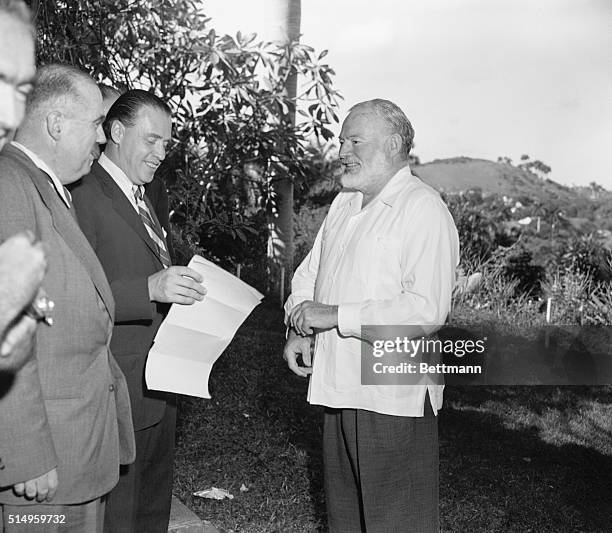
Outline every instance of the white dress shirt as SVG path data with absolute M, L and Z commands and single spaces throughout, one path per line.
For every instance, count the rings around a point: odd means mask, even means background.
M 138 208 L 133 190 L 134 184 L 127 176 L 121 168 L 119 167 L 103 153 L 102 153 L 98 161 L 101 167 L 111 176 L 130 202 L 137 213 L 138 213 Z
M 449 311 L 459 257 L 459 239 L 453 219 L 438 193 L 411 173 L 407 165 L 391 179 L 375 199 L 362 209 L 362 193 L 342 191 L 334 200 L 315 240 L 312 250 L 297 269 L 292 280 L 292 292 L 285 305 L 287 316 L 295 305 L 305 300 L 338 306 L 338 327 L 315 335 L 314 359 L 308 394 L 308 402 L 335 408 L 357 408 L 384 414 L 418 417 L 423 416 L 425 395 L 428 390 L 434 414 L 442 407 L 443 386 L 429 385 L 361 385 L 361 325 L 443 325 Z
M 72 207 L 70 194 L 65 188 L 59 179 L 46 163 L 38 156 L 33 152 L 23 145 L 13 140 L 11 144 L 25 154 L 34 164 L 38 168 L 44 172 L 50 177 L 54 188 L 69 209 Z

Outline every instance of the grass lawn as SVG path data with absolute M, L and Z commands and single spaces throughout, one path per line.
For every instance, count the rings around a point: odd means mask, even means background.
M 440 416 L 440 488 L 442 532 L 572 532 L 612 532 L 612 388 L 559 387 L 446 388 L 444 408 Z M 321 410 L 305 402 L 307 382 L 290 373 L 282 359 L 284 331 L 280 310 L 262 305 L 256 309 L 212 371 L 210 388 L 213 400 L 180 397 L 174 493 L 199 516 L 210 521 L 223 532 L 265 532 L 300 533 L 325 531 L 325 512 L 321 471 Z M 230 490 L 235 499 L 219 501 L 193 497 L 192 492 L 213 486 Z

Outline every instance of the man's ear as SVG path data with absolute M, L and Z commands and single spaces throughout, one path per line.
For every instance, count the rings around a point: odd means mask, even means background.
M 125 127 L 120 120 L 113 120 L 110 126 L 110 138 L 107 140 L 113 142 L 117 145 L 121 143 L 125 133 Z
M 46 126 L 48 134 L 56 141 L 60 139 L 63 128 L 63 117 L 61 111 L 51 111 L 46 117 Z
M 402 147 L 402 141 L 401 136 L 397 133 L 395 133 L 388 136 L 386 143 L 390 155 L 395 156 L 400 154 Z

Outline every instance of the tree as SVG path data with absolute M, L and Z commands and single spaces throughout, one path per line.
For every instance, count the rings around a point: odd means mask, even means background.
M 268 239 L 267 254 L 272 286 L 268 289 L 282 300 L 290 290 L 290 276 L 293 271 L 294 248 L 293 209 L 293 178 L 286 173 L 287 166 L 277 165 L 272 190 L 274 200 L 268 211 Z M 270 0 L 266 5 L 268 32 L 265 37 L 289 47 L 299 41 L 301 20 L 301 0 Z M 295 101 L 297 94 L 297 72 L 292 69 L 287 75 L 284 91 L 285 96 L 290 103 L 285 109 L 280 109 L 279 113 L 285 116 L 289 124 L 295 125 L 296 115 Z M 277 140 L 280 152 L 285 139 L 280 136 Z
M 526 154 L 522 154 L 521 159 L 522 163 L 519 164 L 518 167 L 530 172 L 539 177 L 543 179 L 551 172 L 551 167 L 539 160 L 530 160 L 530 157 Z
M 61 61 L 71 63 L 90 72 L 95 79 L 123 88 L 151 88 L 172 106 L 174 117 L 173 141 L 159 176 L 167 182 L 170 193 L 171 219 L 178 249 L 184 261 L 194 252 L 203 253 L 228 269 L 240 264 L 247 281 L 260 285 L 265 278 L 265 253 L 268 236 L 267 213 L 278 203 L 276 181 L 279 176 L 302 177 L 308 168 L 307 139 L 312 136 L 328 139 L 332 136 L 327 126 L 338 117 L 333 113 L 340 95 L 332 86 L 333 71 L 312 48 L 294 41 L 280 43 L 260 42 L 255 34 L 217 35 L 197 0 L 118 0 L 114 2 L 33 0 L 31 4 L 37 18 L 39 62 Z M 300 123 L 293 122 L 289 111 L 295 109 L 296 100 L 316 98 L 317 104 L 300 113 Z M 294 99 L 287 94 L 288 79 L 299 74 L 306 80 L 304 89 Z

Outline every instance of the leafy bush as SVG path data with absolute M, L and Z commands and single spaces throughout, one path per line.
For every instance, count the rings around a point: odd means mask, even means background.
M 612 283 L 608 282 L 602 282 L 594 285 L 584 304 L 583 317 L 584 324 L 604 325 L 608 326 L 612 325 Z
M 577 325 L 581 324 L 583 320 L 585 304 L 588 300 L 592 290 L 593 286 L 589 277 L 583 273 L 574 271 L 570 269 L 561 269 L 556 272 L 548 274 L 547 278 L 542 285 L 544 294 L 546 298 L 552 298 L 552 303 L 551 322 L 555 324 L 564 325 Z
M 557 264 L 563 269 L 582 274 L 597 282 L 611 281 L 612 277 L 612 252 L 603 246 L 600 240 L 592 235 L 586 235 L 573 238 L 567 242 L 564 243 L 558 253 Z
M 312 167 L 309 161 L 315 157 L 307 142 L 312 136 L 327 140 L 333 136 L 326 126 L 337 120 L 334 110 L 340 96 L 332 87 L 333 70 L 322 61 L 326 53 L 316 54 L 311 47 L 296 42 L 285 44 L 259 42 L 255 35 L 217 35 L 197 0 L 123 0 L 101 3 L 96 0 L 74 2 L 45 0 L 34 2 L 38 29 L 38 58 L 40 63 L 61 61 L 71 63 L 91 73 L 94 78 L 123 89 L 136 88 L 151 89 L 168 101 L 174 112 L 173 139 L 165 163 L 158 172 L 169 187 L 171 215 L 179 251 L 183 255 L 205 250 L 207 255 L 226 264 L 261 265 L 266 254 L 267 221 L 277 210 L 275 188 L 281 180 L 304 179 Z M 299 74 L 304 81 L 297 101 L 287 96 L 286 85 Z M 295 127 L 290 118 L 299 100 L 308 104 L 299 113 L 300 120 Z
M 454 295 L 451 315 L 448 320 L 452 325 L 469 326 L 480 326 L 491 327 L 498 325 L 511 329 L 535 325 L 544 323 L 544 318 L 540 311 L 541 301 L 518 290 L 519 280 L 509 278 L 504 271 L 503 265 L 491 260 L 473 268 L 482 274 L 482 281 L 474 292 L 466 294 L 458 293 Z
M 308 253 L 312 247 L 317 233 L 323 222 L 328 210 L 328 206 L 323 206 L 314 208 L 304 207 L 299 210 L 294 216 L 295 246 L 295 265 L 298 266 Z
M 481 209 L 481 202 L 475 202 L 476 194 L 446 194 L 444 199 L 454 219 L 459 235 L 462 256 L 475 263 L 485 261 L 489 258 L 496 247 L 496 243 L 498 230 L 496 222 Z
M 536 297 L 540 296 L 541 290 L 541 284 L 545 276 L 545 271 L 544 267 L 533 263 L 533 258 L 532 253 L 521 245 L 512 248 L 512 252 L 498 253 L 497 256 L 500 260 L 500 265 L 504 276 L 510 281 L 516 282 L 515 291 L 515 295 L 524 294 L 530 297 Z

